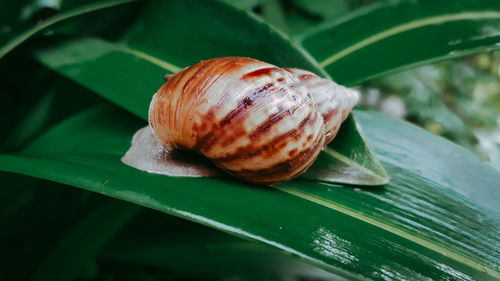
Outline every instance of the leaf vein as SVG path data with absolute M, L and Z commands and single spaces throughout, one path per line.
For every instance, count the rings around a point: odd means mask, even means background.
M 381 221 L 377 219 L 343 205 L 294 188 L 283 185 L 279 186 L 273 186 L 273 188 L 323 206 L 342 213 L 387 231 L 424 247 L 447 257 L 467 266 L 491 276 L 500 279 L 500 272 L 493 268 L 467 257 L 460 253 L 422 237 L 420 237 L 405 230 Z
M 345 57 L 367 46 L 397 34 L 428 25 L 439 24 L 449 22 L 464 20 L 493 19 L 500 19 L 500 12 L 494 11 L 487 11 L 485 12 L 474 12 L 450 14 L 426 18 L 410 22 L 396 26 L 384 31 L 371 36 L 334 54 L 319 63 L 320 66 L 324 68 Z

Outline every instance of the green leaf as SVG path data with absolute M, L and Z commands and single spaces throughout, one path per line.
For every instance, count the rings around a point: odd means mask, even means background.
M 316 58 L 321 66 L 339 83 L 352 85 L 381 74 L 403 68 L 407 68 L 439 59 L 456 57 L 500 47 L 498 43 L 500 39 L 500 1 L 470 1 L 464 0 L 454 1 L 452 5 L 445 1 L 438 2 L 427 0 L 422 1 L 392 1 L 378 2 L 335 21 L 319 26 L 305 34 L 299 39 L 304 47 Z
M 369 186 L 382 185 L 389 183 L 389 176 L 375 156 L 366 142 L 362 133 L 362 129 L 355 117 L 351 115 L 342 125 L 340 130 L 334 141 L 329 144 L 318 157 L 310 168 L 300 177 L 308 179 L 333 183 L 337 183 Z
M 53 25 L 78 16 L 89 13 L 133 2 L 138 0 L 112 0 L 110 1 L 104 1 L 90 4 L 75 8 L 56 15 L 45 20 L 33 26 L 22 26 L 20 31 L 12 32 L 9 28 L 9 34 L 0 36 L 0 59 L 8 53 L 31 37 Z
M 101 40 L 89 38 L 84 38 L 55 45 L 35 52 L 35 57 L 45 65 L 108 99 L 142 118 L 147 119 L 149 104 L 152 96 L 163 82 L 163 74 L 180 71 L 180 67 L 151 55 L 120 45 Z M 389 180 L 387 175 L 368 147 L 353 120 L 349 119 L 337 138 L 321 156 L 319 161 L 306 176 L 306 178 L 329 182 L 368 185 L 375 185 L 386 184 Z
M 85 38 L 74 41 L 69 41 L 51 48 L 47 48 L 36 52 L 36 57 L 45 65 L 97 93 L 122 107 L 143 118 L 147 118 L 149 104 L 152 96 L 164 82 L 163 74 L 178 72 L 182 68 L 137 50 L 131 49 L 123 45 L 114 44 L 98 39 Z
M 248 239 L 276 247 L 332 272 L 352 278 L 364 277 L 381 279 L 388 274 L 414 279 L 430 278 L 435 279 L 491 279 L 500 277 L 499 219 L 497 184 L 500 180 L 500 173 L 459 147 L 405 123 L 368 112 L 357 112 L 357 116 L 392 178 L 392 183 L 382 188 L 368 189 L 348 188 L 297 180 L 280 185 L 272 189 L 246 184 L 227 178 L 177 178 L 145 173 L 125 165 L 119 160 L 129 146 L 131 134 L 144 125 L 143 121 L 115 108 L 101 107 L 76 116 L 62 123 L 36 141 L 20 154 L 0 155 L 0 170 L 19 173 L 73 185 L 145 206 L 197 222 Z

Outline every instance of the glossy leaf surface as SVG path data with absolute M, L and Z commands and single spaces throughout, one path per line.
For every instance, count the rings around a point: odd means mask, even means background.
M 351 115 L 342 125 L 338 134 L 332 142 L 325 148 L 305 174 L 300 177 L 317 181 L 358 185 L 366 185 L 371 186 L 387 184 L 390 181 L 389 176 L 375 156 L 366 142 L 365 138 L 362 134 L 362 130 L 355 118 Z
M 305 34 L 299 39 L 304 47 L 312 54 L 331 76 L 336 81 L 342 84 L 352 85 L 381 74 L 397 69 L 411 67 L 415 65 L 439 59 L 456 57 L 500 47 L 500 1 L 469 1 L 465 0 L 455 1 L 451 4 L 447 1 L 438 1 L 424 0 L 422 1 L 392 1 L 378 2 L 346 16 L 338 20 L 316 27 Z
M 120 45 L 100 40 L 88 38 L 66 42 L 44 50 L 37 51 L 35 55 L 44 65 L 79 83 L 95 92 L 147 120 L 147 113 L 151 97 L 162 84 L 163 74 L 177 72 L 179 67 L 148 54 Z M 327 150 L 322 153 L 318 162 L 305 177 L 311 179 L 329 182 L 368 185 L 379 185 L 387 183 L 389 179 L 383 168 L 376 159 L 359 133 L 354 121 L 350 119 L 338 137 L 339 141 L 335 139 Z
M 277 247 L 333 272 L 353 278 L 365 277 L 381 279 L 392 274 L 414 278 L 491 279 L 498 274 L 499 254 L 499 216 L 494 204 L 499 199 L 495 193 L 500 174 L 462 149 L 405 123 L 371 113 L 358 112 L 357 117 L 371 140 L 394 181 L 383 188 L 359 189 L 296 180 L 280 185 L 273 189 L 243 184 L 228 178 L 175 178 L 145 173 L 121 164 L 120 158 L 128 147 L 131 134 L 145 122 L 117 109 L 106 107 L 86 112 L 59 125 L 17 155 L 1 155 L 0 168 L 5 171 L 17 172 L 77 186 L 155 209 L 210 226 L 235 235 Z M 446 157 L 449 170 L 434 165 Z M 472 174 L 480 174 L 481 178 L 468 176 Z M 397 134 L 398 138 L 386 138 Z M 456 160 L 450 161 L 450 154 Z

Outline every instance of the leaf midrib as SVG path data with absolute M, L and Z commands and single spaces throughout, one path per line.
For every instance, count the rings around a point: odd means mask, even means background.
M 462 264 L 491 276 L 500 280 L 500 271 L 470 258 L 463 254 L 439 244 L 435 242 L 402 229 L 359 211 L 357 211 L 342 204 L 337 203 L 333 201 L 322 198 L 310 193 L 305 192 L 295 188 L 286 186 L 286 184 L 277 186 L 273 186 L 273 188 L 292 195 L 342 213 L 394 234 L 404 239 L 408 240 Z
M 134 55 L 155 65 L 173 73 L 176 73 L 182 70 L 183 68 L 176 65 L 170 63 L 166 61 L 150 55 L 141 51 L 122 45 L 117 45 L 118 48 L 122 51 L 129 54 Z
M 397 34 L 429 25 L 439 24 L 456 21 L 467 20 L 492 19 L 500 19 L 500 12 L 494 11 L 486 11 L 484 12 L 474 12 L 462 13 L 448 14 L 420 19 L 403 24 L 395 26 L 389 29 L 376 34 L 369 37 L 338 52 L 319 62 L 319 65 L 324 68 L 345 57 L 367 46 Z
M 348 166 L 353 166 L 367 174 L 377 179 L 379 184 L 385 184 L 389 183 L 389 177 L 387 173 L 381 174 L 383 175 L 379 174 L 369 169 L 350 159 L 344 155 L 328 147 L 324 147 L 323 152 L 324 152 L 330 156 L 344 163 Z
M 417 244 L 464 265 L 484 273 L 500 280 L 500 271 L 475 260 L 474 259 L 440 244 L 406 230 L 344 205 L 330 200 L 325 199 L 313 194 L 305 192 L 296 188 L 289 186 L 285 183 L 277 186 L 272 186 L 272 188 L 291 195 L 325 207 L 344 214 L 389 232 L 397 236 Z M 218 229 L 223 230 L 241 237 L 249 237 L 254 240 L 260 241 L 268 244 L 280 249 L 290 252 L 307 259 L 307 257 L 292 249 L 286 246 L 266 239 L 236 228 L 193 214 L 185 212 L 181 210 L 176 210 L 176 213 L 185 213 L 182 217 L 188 218 L 199 223 L 206 225 L 214 226 Z M 49 157 L 45 155 L 36 155 L 35 157 L 49 159 L 59 162 L 63 160 L 59 157 Z M 33 156 L 20 154 L 22 155 L 11 155 L 17 157 L 33 157 Z M 315 263 L 322 264 L 318 260 L 314 260 Z

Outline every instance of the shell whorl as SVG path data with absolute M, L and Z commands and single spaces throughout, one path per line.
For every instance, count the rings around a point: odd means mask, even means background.
M 238 57 L 224 57 L 204 61 L 183 70 L 169 79 L 154 96 L 149 109 L 149 122 L 154 134 L 162 145 L 170 149 L 181 148 L 194 150 L 211 159 L 214 163 L 234 176 L 253 182 L 265 184 L 274 184 L 288 180 L 304 172 L 313 162 L 325 144 L 325 123 L 316 103 L 302 81 L 296 77 L 293 70 L 283 69 L 254 59 Z
M 319 111 L 323 118 L 325 126 L 325 145 L 332 141 L 338 132 L 341 124 L 347 118 L 349 113 L 357 102 L 359 98 L 358 93 L 354 91 L 327 79 L 322 78 L 308 71 L 294 68 L 287 68 L 285 69 L 298 79 L 298 85 L 306 87 L 309 91 L 318 108 Z

